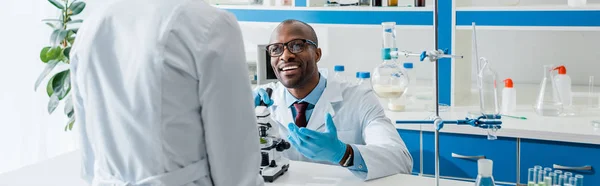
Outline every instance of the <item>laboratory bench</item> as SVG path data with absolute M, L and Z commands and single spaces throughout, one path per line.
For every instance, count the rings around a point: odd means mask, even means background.
M 368 181 L 364 181 L 355 176 L 345 168 L 338 166 L 320 164 L 304 162 L 291 161 L 289 170 L 278 179 L 271 183 L 266 183 L 265 186 L 291 186 L 314 185 L 341 186 L 412 186 L 417 185 L 421 186 L 430 185 L 435 185 L 435 180 L 430 177 L 426 177 L 404 174 L 398 174 Z M 43 185 L 78 186 L 82 186 L 87 184 L 80 178 L 80 160 L 79 151 L 73 151 L 30 166 L 25 167 L 12 172 L 0 174 L 0 185 L 38 186 Z M 447 179 L 440 179 L 440 186 L 470 186 L 474 183 Z
M 592 125 L 591 120 L 600 120 L 600 116 L 548 117 L 537 116 L 531 106 L 522 106 L 512 115 L 526 117 L 526 120 L 510 118 L 506 117 L 502 118 L 502 128 L 495 133 L 497 140 L 487 140 L 488 130 L 462 125 L 446 124 L 440 132 L 440 174 L 444 178 L 468 181 L 474 180 L 477 175 L 477 159 L 486 158 L 494 161 L 493 175 L 496 181 L 507 185 L 526 184 L 527 180 L 528 168 L 532 168 L 536 165 L 584 175 L 584 184 L 593 186 L 600 185 L 600 175 L 596 174 L 595 169 L 600 167 L 600 129 Z M 396 128 L 409 149 L 414 161 L 413 174 L 434 175 L 434 128 L 432 124 L 396 124 Z M 407 111 L 401 112 L 386 111 L 387 116 L 394 122 L 398 120 L 426 120 L 435 115 L 435 113 L 407 107 Z M 462 119 L 478 110 L 478 107 L 452 107 L 440 110 L 440 117 L 445 120 L 453 120 Z

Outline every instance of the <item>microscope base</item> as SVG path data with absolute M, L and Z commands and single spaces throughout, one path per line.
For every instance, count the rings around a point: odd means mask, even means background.
M 281 161 L 275 166 L 277 167 L 264 166 L 266 167 L 261 167 L 261 174 L 265 182 L 272 182 L 282 175 L 288 170 L 289 166 L 289 161 L 283 160 L 285 161 Z

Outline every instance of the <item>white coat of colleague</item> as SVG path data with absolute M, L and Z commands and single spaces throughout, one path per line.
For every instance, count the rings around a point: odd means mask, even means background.
M 82 155 L 82 177 L 90 184 L 96 186 L 104 185 L 137 186 L 143 185 L 164 186 L 235 186 L 265 185 L 259 174 L 260 152 L 257 126 L 252 104 L 252 91 L 249 82 L 241 32 L 235 17 L 226 11 L 217 9 L 200 0 L 120 0 L 91 15 L 82 25 L 71 53 L 71 76 L 77 129 L 79 133 Z
M 270 43 L 266 48 L 271 58 L 271 65 L 279 82 L 259 86 L 254 92 L 255 106 L 262 100 L 269 105 L 274 121 L 281 125 L 280 130 L 280 135 L 290 141 L 292 148 L 284 152 L 284 156 L 292 160 L 314 162 L 338 165 L 345 167 L 364 181 L 400 173 L 406 174 L 412 172 L 413 160 L 403 141 L 389 118 L 387 118 L 379 101 L 372 90 L 348 83 L 343 83 L 327 79 L 319 73 L 317 65 L 322 54 L 315 31 L 310 25 L 298 20 L 286 20 L 279 24 L 272 34 Z M 267 87 L 274 90 L 270 98 L 266 92 Z

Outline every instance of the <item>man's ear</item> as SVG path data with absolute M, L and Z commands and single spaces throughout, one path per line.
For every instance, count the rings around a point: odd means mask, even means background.
M 317 56 L 316 60 L 317 64 L 319 62 L 322 55 L 322 53 L 321 48 L 317 48 L 316 51 L 316 56 L 317 54 L 316 58 Z

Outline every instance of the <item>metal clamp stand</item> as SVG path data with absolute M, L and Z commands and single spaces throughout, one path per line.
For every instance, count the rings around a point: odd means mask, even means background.
M 435 6 L 433 11 L 434 41 L 436 50 L 430 51 L 429 52 L 425 51 L 420 54 L 413 53 L 405 51 L 392 52 L 391 56 L 400 56 L 402 55 L 406 57 L 420 57 L 420 61 L 422 61 L 426 58 L 435 63 L 435 102 L 436 106 L 435 113 L 435 118 L 433 121 L 429 120 L 409 121 L 396 121 L 397 124 L 434 124 L 435 128 L 435 180 L 436 186 L 439 186 L 440 173 L 439 166 L 440 159 L 439 148 L 439 132 L 445 123 L 463 125 L 469 125 L 476 127 L 495 130 L 500 128 L 502 123 L 502 122 L 498 120 L 502 118 L 498 115 L 493 115 L 481 116 L 475 119 L 465 118 L 465 120 L 451 120 L 443 121 L 439 114 L 439 63 L 439 59 L 446 58 L 463 58 L 463 56 L 454 55 L 448 54 L 448 49 L 444 50 L 438 49 L 438 0 L 434 0 L 434 4 Z

